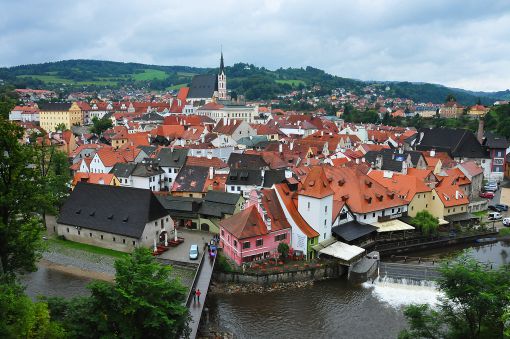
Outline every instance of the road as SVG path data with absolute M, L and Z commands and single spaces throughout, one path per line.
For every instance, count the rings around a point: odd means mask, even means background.
M 495 205 L 500 203 L 502 188 L 503 187 L 503 183 L 502 183 L 499 188 L 495 193 L 494 191 L 495 195 L 494 198 L 489 200 L 488 205 Z M 498 230 L 505 227 L 504 225 L 503 227 L 502 221 L 497 221 L 493 223 L 497 231 Z M 504 211 L 500 213 L 502 214 L 503 218 L 510 216 L 510 211 Z M 486 215 L 483 219 L 483 221 L 491 225 L 492 225 L 493 221 L 488 220 Z

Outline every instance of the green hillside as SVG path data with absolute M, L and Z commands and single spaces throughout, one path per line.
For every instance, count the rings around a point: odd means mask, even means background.
M 336 88 L 342 88 L 357 94 L 365 94 L 363 88 L 369 85 L 376 87 L 383 95 L 412 99 L 417 102 L 428 102 L 441 103 L 450 94 L 454 95 L 461 104 L 470 105 L 481 99 L 483 103 L 489 104 L 498 99 L 510 98 L 509 91 L 491 93 L 483 92 L 472 92 L 460 89 L 454 89 L 434 84 L 402 82 L 367 82 L 334 76 L 314 67 L 298 68 L 281 68 L 273 71 L 265 68 L 243 63 L 238 63 L 226 68 L 228 79 L 228 87 L 235 94 L 243 94 L 248 99 L 272 99 L 296 89 L 309 89 L 317 85 L 314 95 L 326 95 Z M 0 79 L 17 87 L 48 88 L 66 92 L 76 90 L 96 90 L 126 86 L 137 88 L 148 88 L 156 90 L 176 90 L 189 84 L 194 74 L 216 73 L 217 69 L 182 66 L 166 66 L 91 60 L 67 60 L 56 62 L 18 66 L 7 68 L 0 68 Z

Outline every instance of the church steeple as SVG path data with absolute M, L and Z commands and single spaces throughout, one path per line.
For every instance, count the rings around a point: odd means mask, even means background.
M 219 74 L 224 73 L 224 63 L 223 54 L 221 50 L 221 52 L 220 65 Z
M 219 72 L 217 77 L 218 77 L 217 83 L 218 85 L 218 98 L 221 100 L 227 100 L 227 81 L 224 66 L 224 60 L 222 51 L 221 49 L 220 67 Z

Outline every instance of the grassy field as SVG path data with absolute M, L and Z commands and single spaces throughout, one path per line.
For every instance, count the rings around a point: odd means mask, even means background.
M 178 76 L 191 77 L 195 75 L 196 75 L 196 73 L 186 72 L 177 72 L 177 74 Z
M 181 88 L 186 86 L 188 84 L 179 84 L 171 86 L 170 86 L 165 89 L 169 90 L 177 90 Z
M 158 70 L 152 69 L 145 69 L 143 73 L 137 73 L 133 74 L 132 78 L 137 81 L 145 81 L 157 79 L 158 80 L 163 80 L 167 78 L 169 74 L 166 74 L 166 72 Z
M 96 254 L 109 256 L 111 257 L 120 258 L 128 256 L 130 254 L 126 253 L 117 251 L 103 248 L 86 244 L 55 238 L 51 238 L 46 240 L 52 244 L 52 245 L 57 246 L 73 249 L 80 250 Z
M 78 82 L 71 80 L 62 78 L 55 75 L 20 75 L 19 78 L 30 78 L 37 79 L 49 84 L 55 84 L 90 85 L 94 85 L 103 86 L 116 85 L 118 81 L 111 80 L 107 78 L 102 78 L 101 80 L 93 81 L 78 81 Z
M 295 79 L 291 80 L 274 80 L 278 83 L 283 84 L 288 84 L 294 87 L 296 87 L 300 85 L 300 84 L 305 85 L 305 82 L 302 80 Z

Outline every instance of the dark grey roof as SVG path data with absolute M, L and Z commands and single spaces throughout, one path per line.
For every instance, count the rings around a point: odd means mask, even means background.
M 188 98 L 213 98 L 214 92 L 218 90 L 218 82 L 217 75 L 212 75 L 206 74 L 204 75 L 195 75 L 192 79 L 192 81 L 188 95 Z
M 174 182 L 172 190 L 182 192 L 203 192 L 205 183 L 208 177 L 209 173 L 209 168 L 200 166 L 186 166 L 188 165 L 182 167 L 177 176 Z
M 263 180 L 261 170 L 255 169 L 231 169 L 226 182 L 227 185 L 251 185 L 262 186 Z
M 132 173 L 132 176 L 143 177 L 149 177 L 157 175 L 164 173 L 163 171 L 156 167 L 146 163 L 137 163 L 135 168 Z
M 72 104 L 70 103 L 38 103 L 39 110 L 42 111 L 68 111 L 70 108 Z
M 397 172 L 401 172 L 403 168 L 403 163 L 408 157 L 404 154 L 400 154 L 389 149 L 390 152 L 374 151 L 368 151 L 364 156 L 366 162 L 370 164 L 376 164 L 377 157 L 381 155 L 382 159 L 381 170 L 393 171 Z
M 351 221 L 346 223 L 332 228 L 332 232 L 337 236 L 347 242 L 355 240 L 376 231 L 377 227 L 367 224 L 362 224 L 356 221 Z
M 155 146 L 137 146 L 137 148 L 138 148 L 142 151 L 147 155 L 150 155 L 154 153 L 157 149 L 157 147 Z
M 234 205 L 238 202 L 241 197 L 241 195 L 236 193 L 231 193 L 220 191 L 213 190 L 209 190 L 206 194 L 204 198 L 204 201 L 211 202 L 213 202 L 225 204 L 230 204 Z
M 281 169 L 277 170 L 266 170 L 264 173 L 264 181 L 263 186 L 269 188 L 273 186 L 273 184 L 277 184 L 281 183 L 286 179 L 285 175 L 285 171 L 284 169 Z
M 139 121 L 161 121 L 161 123 L 164 119 L 162 116 L 157 113 L 151 112 L 146 114 L 145 114 L 139 118 L 136 118 L 132 120 Z
M 60 210 L 60 216 L 56 222 L 62 224 L 86 228 L 99 231 L 132 237 L 140 238 L 147 223 L 165 216 L 169 214 L 150 190 L 106 185 L 98 185 L 79 182 Z
M 171 216 L 175 215 L 177 213 L 197 213 L 201 203 L 203 199 L 197 198 L 186 197 L 166 196 L 158 196 L 157 198 L 164 207 L 164 208 L 168 210 Z
M 504 137 L 495 135 L 495 134 L 489 131 L 488 130 L 485 134 L 484 146 L 491 149 L 506 149 L 509 145 L 509 144 L 508 140 Z
M 268 166 L 261 155 L 257 154 L 232 153 L 231 153 L 227 163 L 231 169 L 243 169 L 241 168 L 250 169 L 261 169 Z
M 115 175 L 118 178 L 128 178 L 132 173 L 136 166 L 136 164 L 132 163 L 116 163 L 110 171 L 110 173 Z
M 204 201 L 201 206 L 199 212 L 201 214 L 205 216 L 211 216 L 219 218 L 221 218 L 226 214 L 233 215 L 235 210 L 235 205 L 226 204 L 209 202 Z
M 184 165 L 188 154 L 188 149 L 180 149 L 182 148 L 172 150 L 171 148 L 162 148 L 159 152 L 157 158 L 161 167 L 176 167 L 180 168 Z
M 416 150 L 433 150 L 447 152 L 451 157 L 456 158 L 460 157 L 465 158 L 486 158 L 488 157 L 487 153 L 471 131 L 463 129 L 437 128 L 432 129 L 425 128 L 418 130 L 418 136 L 416 142 Z

